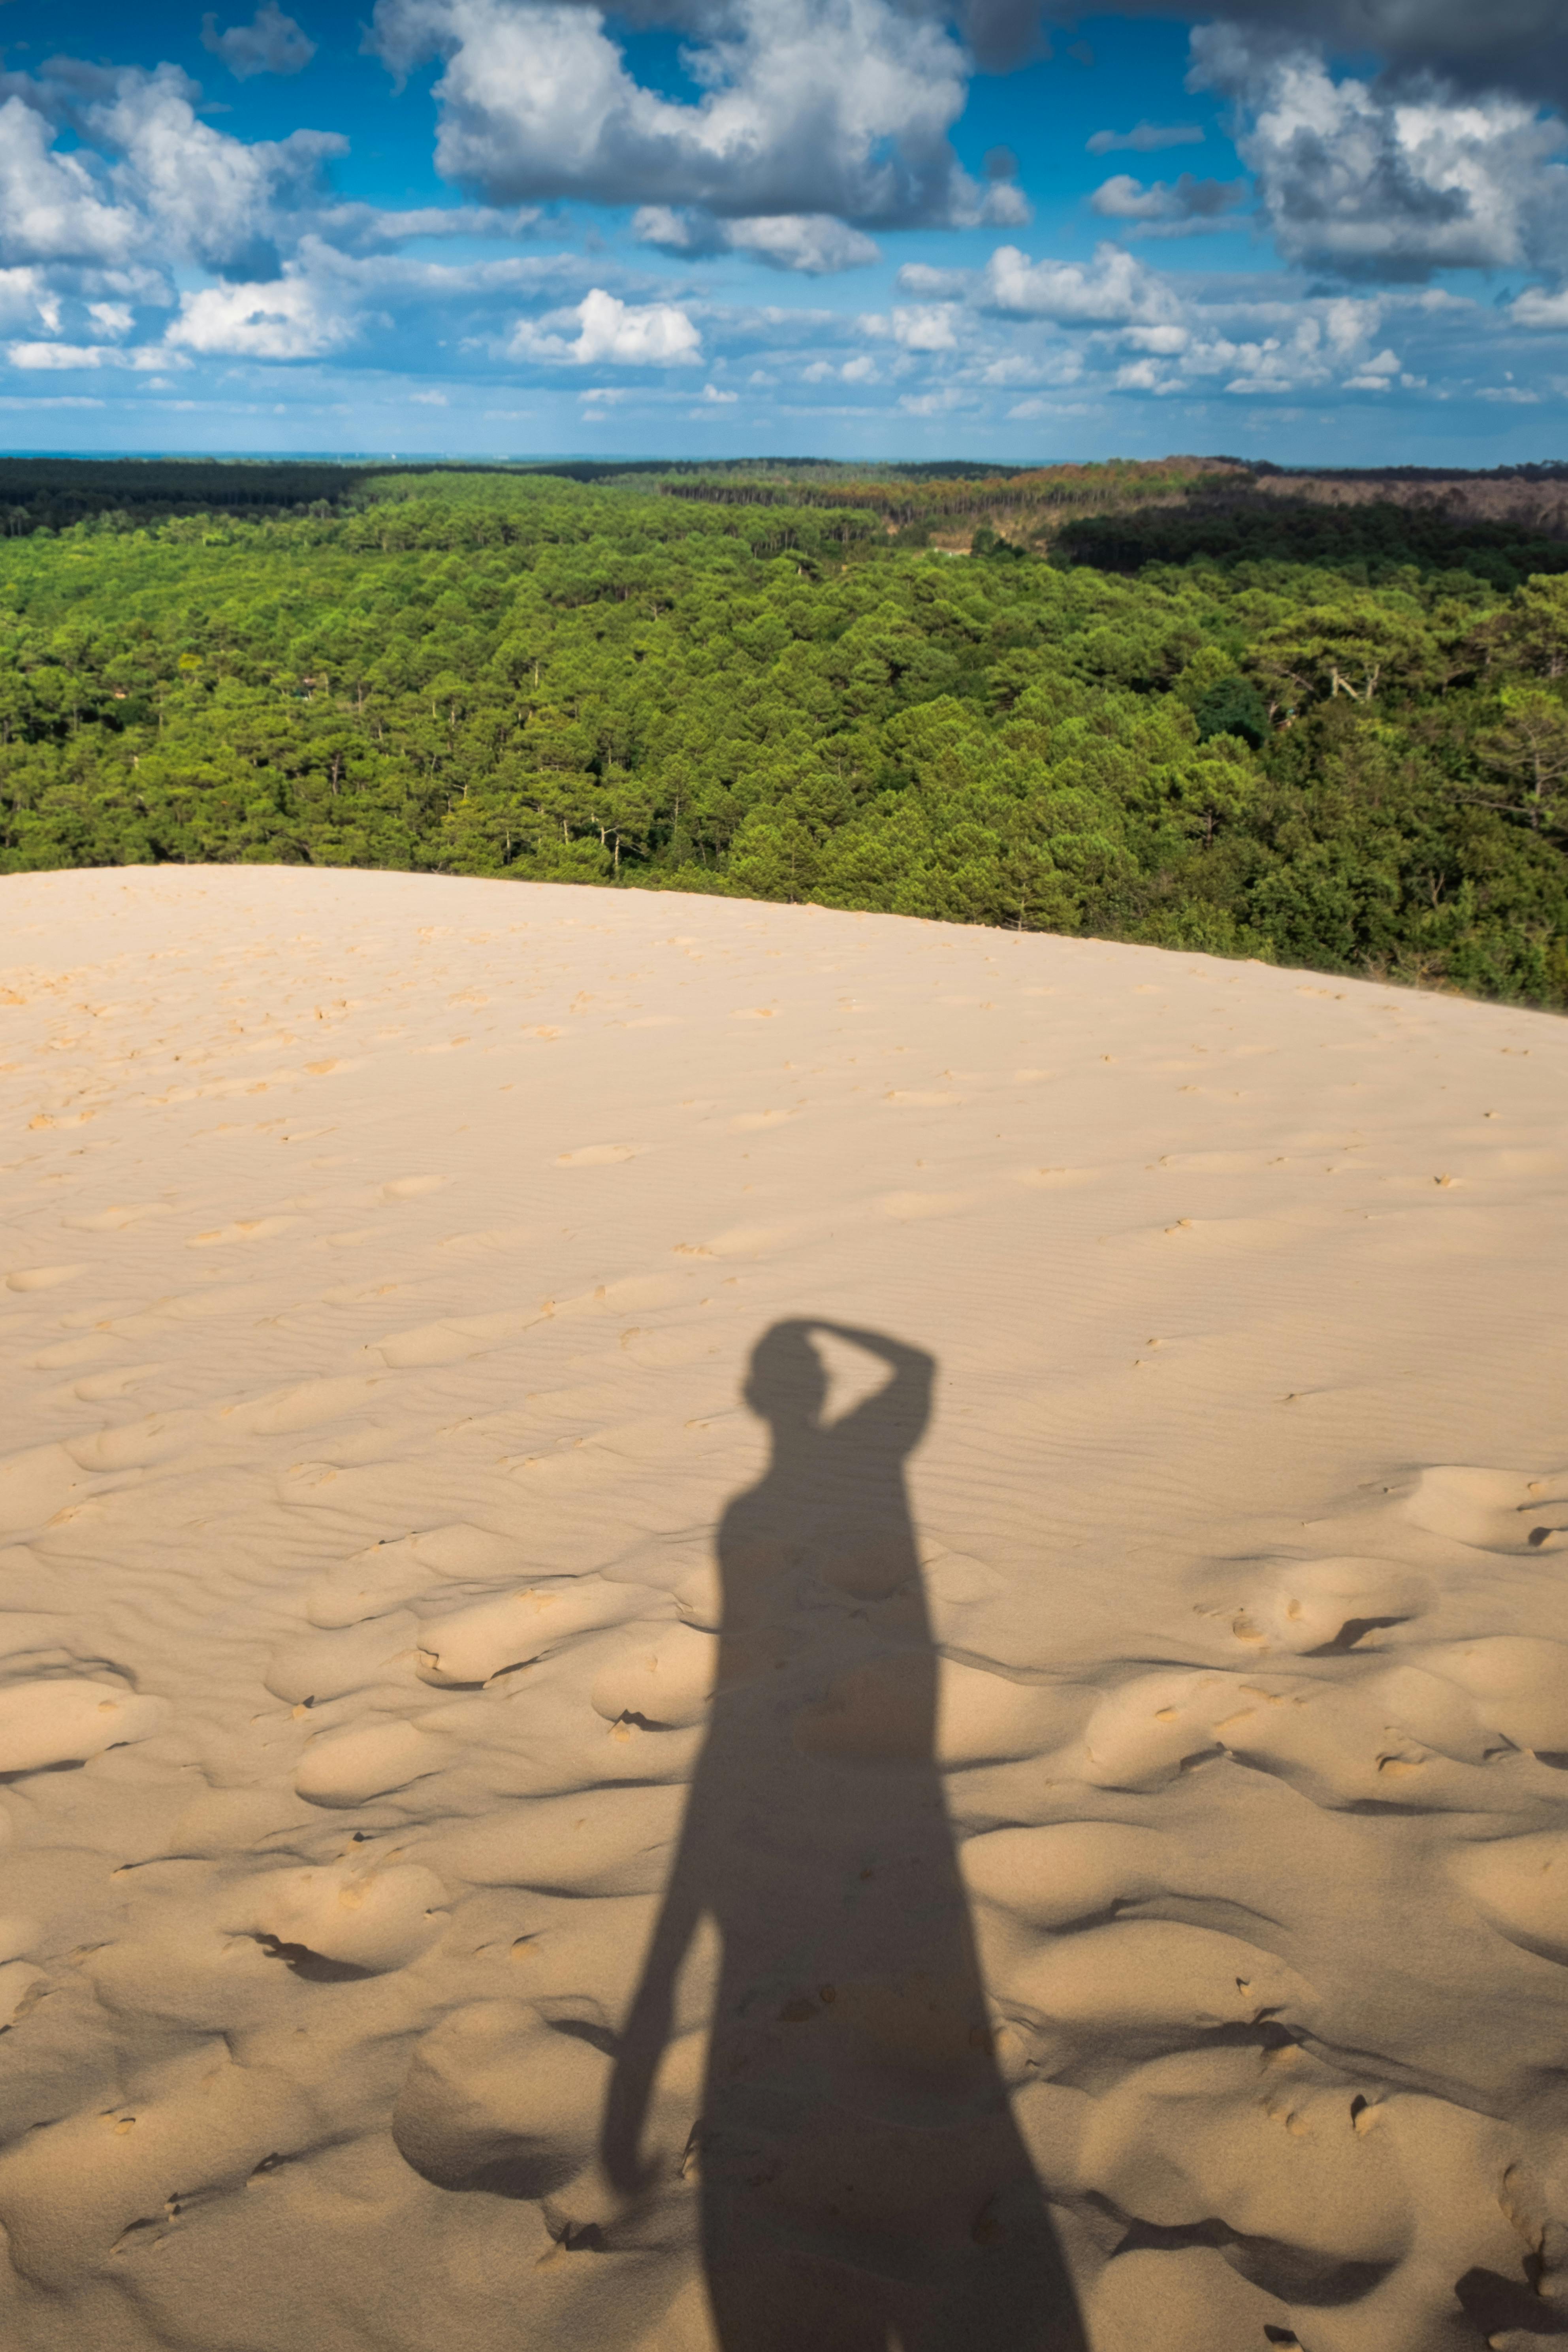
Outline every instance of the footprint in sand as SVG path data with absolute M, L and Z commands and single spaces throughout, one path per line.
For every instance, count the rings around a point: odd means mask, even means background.
M 931 1659 L 927 1652 L 891 1652 L 834 1678 L 821 1701 L 804 1711 L 795 1724 L 794 1742 L 804 1754 L 876 1765 L 930 1760 L 933 1752 Z M 1041 1685 L 1013 1681 L 982 1668 L 942 1658 L 936 1668 L 934 1754 L 943 1769 L 955 1769 L 1038 1756 L 1056 1748 L 1081 1725 L 1090 1696 L 1074 1685 Z
M 98 1213 L 64 1217 L 61 1221 L 62 1226 L 68 1230 L 94 1233 L 103 1233 L 125 1230 L 152 1217 L 172 1213 L 169 1202 L 152 1202 L 112 1205 Z
M 13 1272 L 6 1278 L 6 1286 L 12 1291 L 25 1294 L 46 1290 L 75 1279 L 88 1270 L 84 1264 L 56 1265 Z
M 1553 1832 L 1499 1838 L 1460 1847 L 1448 1857 L 1447 1871 L 1494 1927 L 1511 1942 L 1560 1965 L 1568 1964 L 1568 1834 Z
M 1157 1831 L 1114 1822 L 1070 1822 L 1041 1828 L 1007 1827 L 967 1840 L 959 1854 L 965 1882 L 973 1896 L 1010 1913 L 1034 1930 L 1054 1932 L 1110 1916 L 1119 1907 L 1166 1893 L 1174 1859 L 1168 1841 Z
M 297 1708 L 323 1704 L 398 1680 L 407 1686 L 418 1633 L 418 1620 L 407 1610 L 398 1610 L 337 1631 L 308 1633 L 279 1645 L 269 1658 L 262 1677 L 264 1688 Z
M 1568 1646 L 1541 1637 L 1498 1635 L 1458 1643 L 1436 1644 L 1417 1654 L 1420 1664 L 1466 1692 L 1480 1723 L 1508 1744 L 1559 1765 L 1568 1762 Z
M 592 1683 L 589 1695 L 593 1710 L 612 1726 L 631 1722 L 654 1729 L 683 1729 L 704 1720 L 712 1693 L 720 1650 L 717 1640 L 689 1625 L 676 1622 L 651 1642 L 646 1636 L 604 1666 Z
M 1197 1604 L 1197 1614 L 1224 1622 L 1233 1639 L 1255 1656 L 1341 1654 L 1368 1643 L 1379 1632 L 1401 1625 L 1420 1615 L 1432 1603 L 1431 1580 L 1388 1560 L 1345 1555 L 1276 1566 L 1247 1583 L 1232 1601 Z
M 123 1685 L 95 1679 L 61 1679 L 18 1683 L 0 1691 L 0 1776 L 16 1776 L 88 1761 L 112 1748 L 145 1738 L 159 1728 L 169 1712 L 165 1700 L 137 1695 Z
M 404 1717 L 381 1716 L 366 1718 L 346 1730 L 323 1733 L 309 1744 L 294 1775 L 294 1790 L 308 1802 L 332 1809 L 351 1808 L 398 1791 L 442 1769 L 453 1759 L 450 1740 L 426 1733 Z
M 728 1122 L 730 1132 L 743 1133 L 765 1131 L 792 1121 L 801 1114 L 798 1107 L 791 1109 L 768 1109 L 739 1114 L 731 1118 Z
M 276 1215 L 258 1219 L 237 1221 L 190 1238 L 185 1246 L 194 1249 L 236 1245 L 265 1242 L 292 1229 L 302 1221 L 293 1215 Z
M 307 1974 L 312 1960 L 323 1960 L 357 1975 L 379 1974 L 403 1967 L 427 1948 L 445 1929 L 447 1889 L 432 1871 L 413 1863 L 380 1867 L 346 1864 L 265 1873 L 245 1881 L 226 1907 L 220 1925 L 231 1935 L 247 1935 L 270 1946 Z
M 540 1660 L 578 1636 L 643 1614 L 650 1597 L 644 1589 L 589 1578 L 547 1580 L 443 1616 L 427 1619 L 420 1630 L 416 1665 L 420 1680 L 439 1687 L 479 1686 L 510 1669 Z
M 1415 2235 L 1415 2190 L 1381 2108 L 1371 2105 L 1355 2082 L 1295 2047 L 1176 2053 L 1152 2059 L 1092 2102 L 1079 2157 L 1079 2177 L 1091 2194 L 1131 2222 L 1133 2215 L 1167 2231 L 1226 2242 L 1236 2251 L 1236 2267 L 1256 2284 L 1315 2306 L 1342 2305 L 1384 2276 L 1408 2253 Z M 1264 2336 L 1257 2313 L 1238 2344 L 1297 2344 L 1294 2330 L 1276 2325 Z M 1184 2346 L 1215 2339 L 1195 2330 L 1173 2339 Z M 1359 2330 L 1347 2343 L 1371 2344 Z
M 595 2149 L 612 2062 L 605 2047 L 582 2031 L 553 2027 L 531 2003 L 494 2000 L 456 2010 L 423 2038 L 391 2117 L 392 2137 L 400 2155 L 414 2170 L 444 2189 L 488 2190 L 497 2197 L 540 2200 L 565 2188 L 587 2164 Z
M 1510 1554 L 1568 1549 L 1568 1471 L 1532 1475 L 1513 1471 L 1445 1465 L 1421 1470 L 1402 1504 L 1402 1516 L 1422 1528 L 1477 1549 Z
M 81 1464 L 61 1444 L 48 1444 L 0 1460 L 0 1536 L 16 1536 L 42 1527 L 74 1500 L 88 1483 Z
M 953 1213 L 966 1206 L 968 1196 L 961 1193 L 941 1193 L 905 1192 L 883 1195 L 875 1202 L 879 1213 L 898 1222 L 910 1223 Z
M 315 1427 L 346 1417 L 366 1404 L 376 1392 L 395 1385 L 389 1374 L 342 1377 L 302 1382 L 246 1402 L 219 1409 L 219 1419 L 237 1430 L 260 1434 L 281 1434 Z
M 570 1897 L 655 1894 L 664 1886 L 685 1808 L 686 1790 L 679 1784 L 634 1784 L 535 1799 L 522 1811 L 493 1815 L 453 1830 L 442 1837 L 443 1862 L 457 1876 L 475 1885 L 523 1888 Z

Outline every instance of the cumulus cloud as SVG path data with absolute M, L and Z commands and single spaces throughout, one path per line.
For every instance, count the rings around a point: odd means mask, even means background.
M 734 248 L 774 267 L 818 277 L 868 265 L 881 257 L 875 240 L 828 215 L 783 215 L 746 217 L 726 225 L 728 243 Z
M 330 239 L 334 246 L 357 253 L 386 252 L 415 239 L 472 237 L 481 239 L 519 239 L 535 233 L 543 216 L 537 207 L 495 207 L 456 205 L 395 210 L 363 203 L 348 203 L 318 208 L 310 217 L 311 233 Z
M 1173 317 L 1163 326 L 1130 328 L 1118 341 L 1131 354 L 1114 365 L 1114 388 L 1162 397 L 1214 389 L 1244 398 L 1300 396 L 1334 391 L 1384 391 L 1395 380 L 1411 383 L 1395 351 L 1375 346 L 1388 321 L 1388 301 L 1326 296 L 1304 300 L 1177 302 L 1173 296 Z
M 922 263 L 910 263 L 902 266 L 897 274 L 896 283 L 900 291 L 924 299 L 949 299 L 963 295 L 973 282 L 973 273 L 965 270 L 944 268 Z
M 1234 97 L 1245 117 L 1237 147 L 1257 178 L 1259 205 L 1285 259 L 1351 274 L 1419 280 L 1438 268 L 1508 266 L 1561 255 L 1568 218 L 1568 174 L 1555 159 L 1568 142 L 1563 122 L 1542 119 L 1534 105 L 1495 94 L 1464 99 L 1431 80 L 1404 89 L 1384 89 L 1351 76 L 1335 81 L 1319 51 L 1256 37 L 1234 25 L 1200 26 L 1193 34 L 1194 81 Z
M 1173 312 L 1175 299 L 1159 279 L 1123 247 L 1107 244 L 1098 247 L 1092 265 L 1047 259 L 1036 263 L 1017 247 L 998 247 L 978 281 L 978 301 L 983 310 L 1022 317 L 1047 319 L 1061 323 L 1123 324 L 1137 321 L 1156 321 Z
M 1517 323 L 1524 327 L 1554 330 L 1568 328 L 1568 291 L 1550 292 L 1539 288 L 1530 288 L 1522 291 L 1510 305 L 1510 315 Z
M 1194 124 L 1162 126 L 1142 121 L 1131 130 L 1124 134 L 1104 129 L 1093 134 L 1086 143 L 1087 152 L 1096 155 L 1126 151 L 1148 153 L 1182 146 L 1205 143 L 1205 134 L 1201 126 Z
M 685 311 L 667 301 L 635 306 L 596 287 L 565 317 L 577 322 L 579 332 L 572 340 L 552 330 L 549 322 L 519 321 L 507 347 L 510 356 L 582 365 L 671 366 L 700 363 L 701 353 L 701 334 Z
M 11 343 L 5 353 L 12 368 L 35 372 L 61 372 L 110 366 L 150 373 L 172 363 L 167 353 L 148 345 L 128 350 L 110 345 L 80 345 L 37 341 Z
M 1295 42 L 1320 41 L 1331 52 L 1359 56 L 1373 54 L 1399 73 L 1433 73 L 1469 90 L 1510 90 L 1532 101 L 1568 102 L 1568 16 L 1557 0 L 1224 0 L 1223 16 L 1234 23 Z M 1039 47 L 1042 25 L 1068 23 L 1083 11 L 1075 0 L 970 0 L 961 17 L 986 66 L 1015 64 Z M 1190 22 L 1198 12 L 1189 0 L 1120 0 L 1120 15 Z
M 143 226 L 132 210 L 110 197 L 77 154 L 52 152 L 54 132 L 43 116 L 15 94 L 0 105 L 0 254 L 14 261 L 122 260 L 142 242 Z
M 0 115 L 0 256 L 19 260 L 117 263 L 139 254 L 163 260 L 185 257 L 252 279 L 279 268 L 278 240 L 286 215 L 318 200 L 321 165 L 348 148 L 341 135 L 300 129 L 282 141 L 243 142 L 198 117 L 199 89 L 174 67 L 105 68 L 57 58 L 40 80 L 11 75 Z M 54 143 L 63 130 L 81 143 L 65 152 Z
M 906 350 L 917 352 L 940 352 L 956 349 L 955 310 L 948 305 L 933 304 L 895 309 L 891 315 L 891 330 L 896 341 Z
M 220 58 L 237 79 L 245 79 L 261 72 L 285 76 L 300 72 L 316 53 L 316 46 L 305 34 L 295 19 L 280 11 L 277 0 L 265 0 L 250 24 L 218 31 L 216 16 L 209 12 L 203 18 L 202 42 L 205 48 Z
M 58 330 L 59 320 L 59 301 L 42 272 L 31 267 L 0 268 L 0 326 L 13 325 L 31 316 L 51 331 Z
M 338 134 L 299 129 L 280 142 L 240 142 L 202 121 L 194 110 L 195 91 L 180 74 L 163 67 L 151 74 L 127 70 L 118 75 L 113 93 L 89 109 L 89 125 L 100 143 L 123 158 L 114 175 L 122 193 L 151 216 L 162 235 L 175 238 L 182 249 L 216 268 L 256 275 L 277 265 L 275 210 L 312 198 L 323 163 L 348 151 L 348 141 Z
M 697 207 L 724 219 L 829 214 L 870 226 L 959 218 L 1016 221 L 1022 198 L 1015 187 L 980 188 L 958 169 L 947 136 L 964 102 L 972 61 L 933 10 L 892 0 L 729 0 L 728 6 L 649 11 L 689 23 L 695 38 L 685 63 L 703 93 L 695 103 L 676 102 L 637 82 L 599 8 L 562 0 L 377 0 L 368 44 L 400 75 L 434 54 L 445 61 L 434 90 L 440 112 L 436 162 L 444 177 L 480 190 L 491 202 L 574 196 L 603 203 Z
M 640 242 L 668 252 L 699 257 L 731 251 L 745 253 L 773 268 L 816 276 L 833 274 L 871 263 L 880 257 L 875 240 L 827 214 L 778 215 L 726 220 L 696 209 L 648 205 L 638 209 L 632 223 L 632 234 Z
M 358 324 L 352 317 L 331 308 L 321 286 L 298 274 L 268 283 L 221 285 L 182 295 L 180 315 L 167 329 L 166 343 L 205 355 L 226 355 L 265 361 L 298 361 L 321 357 L 351 341 Z
M 1245 181 L 1225 183 L 1184 173 L 1173 184 L 1158 181 L 1148 186 L 1128 174 L 1117 174 L 1096 190 L 1090 199 L 1091 209 L 1103 218 L 1191 233 L 1213 227 L 1245 201 L 1248 192 Z
M 906 413 L 918 417 L 932 417 L 979 405 L 973 394 L 955 386 L 946 386 L 925 393 L 900 395 L 899 407 Z

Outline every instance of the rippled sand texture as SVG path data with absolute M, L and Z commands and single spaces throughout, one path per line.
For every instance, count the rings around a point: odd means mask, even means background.
M 17 2352 L 1426 2352 L 1568 2336 L 1568 1433 L 1563 1418 L 1567 1026 L 1548 1017 L 1152 950 L 731 902 L 384 876 L 239 870 L 59 874 L 0 882 L 0 1327 L 7 1399 L 0 1475 L 0 2340 Z

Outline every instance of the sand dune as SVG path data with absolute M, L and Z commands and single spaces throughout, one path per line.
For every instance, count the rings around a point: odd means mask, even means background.
M 1568 1431 L 1563 1421 L 1566 1025 L 1550 1017 L 1153 950 L 740 903 L 362 874 L 166 870 L 7 878 L 0 982 L 0 1319 L 8 1407 L 0 1471 L 0 2340 L 22 2352 L 1440 2352 L 1568 2336 Z

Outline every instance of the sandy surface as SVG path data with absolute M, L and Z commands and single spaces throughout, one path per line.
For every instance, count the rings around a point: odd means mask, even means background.
M 0 1579 L 0 2339 L 18 2352 L 1431 2352 L 1568 2335 L 1568 1644 L 1564 1229 L 1568 1024 L 1547 1017 L 1152 950 L 745 904 L 400 877 L 164 869 L 3 881 Z

